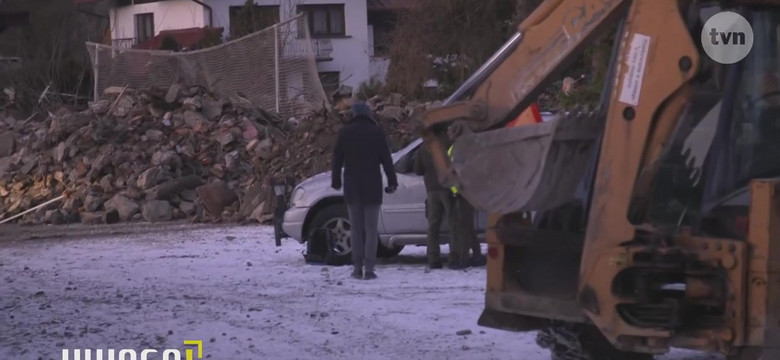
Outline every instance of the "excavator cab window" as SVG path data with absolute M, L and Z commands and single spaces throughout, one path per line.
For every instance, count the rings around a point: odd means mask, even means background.
M 747 57 L 738 63 L 726 65 L 715 63 L 702 52 L 703 73 L 669 147 L 656 178 L 652 204 L 647 217 L 657 225 L 671 226 L 692 225 L 701 233 L 713 236 L 740 238 L 746 236 L 744 226 L 749 204 L 748 187 L 750 179 L 780 176 L 780 162 L 777 155 L 780 151 L 780 49 L 780 14 L 759 8 L 729 9 L 741 13 L 752 25 L 754 36 L 754 45 Z M 712 14 L 712 8 L 701 11 Z

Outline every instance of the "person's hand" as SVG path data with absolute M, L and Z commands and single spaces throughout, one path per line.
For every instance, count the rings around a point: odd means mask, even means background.
M 397 191 L 397 186 L 388 186 L 385 188 L 385 192 L 388 194 L 392 194 Z

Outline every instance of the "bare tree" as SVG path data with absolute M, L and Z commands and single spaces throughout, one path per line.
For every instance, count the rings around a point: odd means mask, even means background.
M 388 70 L 388 88 L 406 95 L 418 97 L 422 95 L 422 83 L 433 78 L 442 86 L 442 92 L 447 93 L 462 82 L 494 52 L 498 49 L 514 30 L 516 0 L 421 0 L 415 7 L 399 17 L 399 22 L 391 40 L 390 53 L 391 64 Z
M 15 47 L 18 55 L 22 60 L 21 66 L 9 73 L 0 73 L 0 86 L 14 88 L 16 103 L 26 109 L 36 106 L 43 92 L 89 97 L 91 89 L 91 67 L 85 42 L 90 41 L 102 42 L 108 26 L 108 20 L 92 14 L 78 11 L 72 1 L 30 0 L 30 8 L 29 25 L 17 28 L 13 32 L 4 34 L 0 40 L 4 48 Z

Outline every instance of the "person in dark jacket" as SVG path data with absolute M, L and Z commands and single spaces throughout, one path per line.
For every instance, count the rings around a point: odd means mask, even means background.
M 453 201 L 450 191 L 439 182 L 437 171 L 434 164 L 432 155 L 427 146 L 423 145 L 417 153 L 414 163 L 414 170 L 417 175 L 424 176 L 424 182 L 426 190 L 426 213 L 428 222 L 427 241 L 427 256 L 430 269 L 438 269 L 443 268 L 440 257 L 440 233 L 443 220 L 451 216 L 451 212 Z M 446 147 L 447 142 L 445 137 L 439 135 L 439 139 Z
M 352 105 L 353 119 L 339 131 L 333 153 L 332 170 L 332 187 L 337 190 L 342 188 L 342 167 L 344 195 L 350 221 L 353 268 L 352 277 L 360 279 L 373 279 L 377 278 L 374 267 L 376 261 L 378 242 L 378 223 L 380 207 L 383 200 L 382 168 L 386 176 L 388 185 L 384 190 L 388 194 L 395 192 L 398 184 L 389 146 L 385 131 L 372 119 L 370 108 L 363 101 Z

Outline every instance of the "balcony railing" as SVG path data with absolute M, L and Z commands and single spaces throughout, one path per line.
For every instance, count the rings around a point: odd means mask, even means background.
M 126 48 L 128 49 L 133 47 L 136 43 L 135 39 L 133 38 L 121 38 L 119 39 L 114 39 L 113 42 L 113 46 L 119 48 Z
M 312 39 L 312 46 L 314 54 L 316 61 L 329 61 L 334 60 L 330 57 L 333 50 L 333 47 L 330 39 Z

